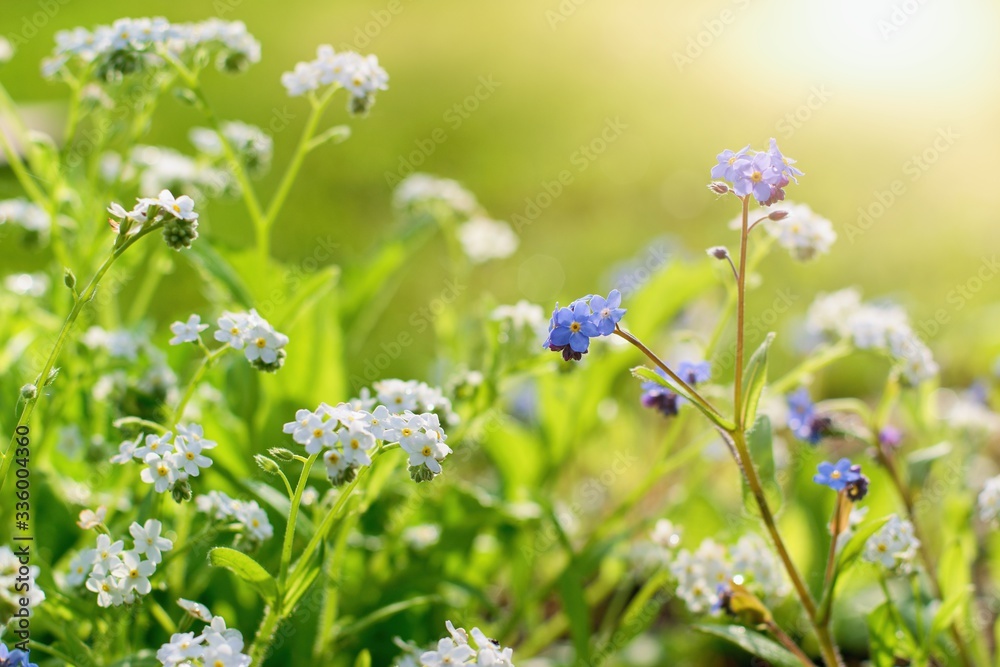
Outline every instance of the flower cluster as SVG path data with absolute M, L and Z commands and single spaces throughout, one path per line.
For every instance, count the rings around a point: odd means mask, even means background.
M 153 486 L 157 493 L 171 492 L 177 502 L 190 499 L 191 491 L 188 479 L 200 475 L 200 470 L 212 466 L 212 460 L 206 456 L 205 452 L 217 446 L 216 442 L 204 438 L 204 430 L 199 424 L 179 425 L 176 437 L 169 431 L 159 435 L 141 433 L 133 440 L 126 440 L 120 444 L 118 453 L 109 460 L 113 463 L 124 465 L 137 460 L 146 466 L 141 473 L 141 480 Z
M 38 667 L 38 665 L 30 662 L 29 653 L 18 649 L 12 651 L 4 644 L 0 642 L 0 667 Z
M 260 60 L 261 50 L 259 42 L 249 34 L 244 23 L 223 21 L 215 18 L 195 23 L 172 23 L 161 17 L 149 18 L 124 18 L 116 20 L 111 26 L 101 25 L 91 30 L 81 27 L 57 32 L 55 36 L 56 46 L 52 55 L 42 62 L 42 74 L 48 78 L 54 77 L 65 69 L 92 72 L 101 80 L 116 81 L 128 75 L 162 65 L 166 56 L 182 58 L 206 57 L 215 56 L 217 69 L 229 72 L 241 71 Z
M 122 239 L 136 234 L 147 224 L 163 223 L 162 234 L 168 246 L 176 250 L 190 248 L 193 241 L 198 238 L 197 226 L 199 214 L 195 212 L 193 199 L 185 194 L 176 198 L 169 190 L 162 190 L 156 198 L 139 198 L 133 209 L 126 211 L 119 203 L 112 203 L 107 210 L 113 216 L 108 220 L 111 227 Z
M 787 402 L 789 412 L 787 425 L 796 438 L 813 445 L 817 445 L 823 437 L 831 433 L 832 421 L 831 416 L 817 411 L 815 405 L 812 401 L 808 390 L 803 387 L 788 395 Z
M 419 413 L 435 412 L 446 425 L 456 425 L 459 420 L 458 416 L 453 410 L 451 401 L 444 394 L 440 388 L 433 387 L 422 381 L 398 379 L 394 378 L 377 381 L 371 386 L 375 393 L 374 397 L 367 387 L 361 389 L 359 397 L 349 401 L 355 409 L 370 410 L 378 405 L 384 405 L 393 413 L 412 412 Z
M 509 223 L 490 218 L 478 203 L 474 195 L 456 181 L 417 172 L 408 176 L 397 185 L 393 196 L 394 206 L 404 218 L 418 224 L 433 221 L 459 222 L 456 232 L 461 249 L 472 264 L 481 264 L 493 260 L 504 259 L 514 254 L 519 246 L 519 238 Z
M 275 372 L 281 368 L 287 355 L 284 348 L 290 342 L 287 336 L 275 330 L 269 322 L 258 314 L 256 310 L 252 309 L 247 313 L 224 312 L 217 322 L 218 329 L 214 333 L 215 340 L 228 344 L 232 348 L 244 351 L 244 355 L 253 367 L 261 371 Z
M 766 231 L 777 240 L 778 244 L 788 250 L 794 258 L 800 261 L 807 261 L 819 255 L 828 253 L 837 236 L 830 221 L 814 213 L 808 205 L 786 202 L 781 205 L 781 209 L 786 215 L 775 220 L 770 218 L 763 223 Z
M 440 463 L 452 450 L 445 444 L 447 439 L 437 414 L 430 412 L 417 414 L 407 409 L 394 413 L 381 403 L 372 412 L 354 407 L 352 403 L 342 403 L 334 407 L 324 403 L 315 410 L 299 409 L 293 421 L 285 424 L 283 430 L 287 433 L 311 455 L 321 454 L 331 483 L 337 486 L 353 481 L 361 467 L 372 464 L 371 453 L 380 442 L 388 444 L 397 443 L 409 454 L 409 469 L 411 477 L 417 482 L 428 481 L 442 471 Z
M 711 178 L 727 181 L 737 196 L 743 197 L 751 194 L 761 205 L 768 206 L 785 198 L 784 188 L 791 180 L 797 182 L 797 177 L 803 173 L 793 165 L 796 161 L 783 155 L 778 148 L 776 141 L 772 137 L 768 151 L 751 150 L 749 145 L 737 151 L 726 149 L 717 156 L 717 164 L 711 169 Z
M 476 216 L 461 224 L 457 230 L 458 238 L 464 252 L 473 264 L 480 264 L 496 259 L 503 259 L 513 255 L 519 245 L 519 239 L 517 235 L 508 223 L 481 216 Z
M 494 308 L 490 314 L 490 320 L 501 322 L 504 326 L 499 335 L 500 342 L 505 343 L 514 335 L 525 331 L 535 339 L 544 338 L 548 332 L 547 322 L 544 311 L 541 306 L 521 299 L 514 305 L 501 305 Z
M 861 293 L 852 287 L 832 293 L 819 295 L 807 312 L 807 328 L 814 333 L 822 333 L 850 340 L 856 348 L 876 350 L 886 354 L 897 363 L 907 381 L 914 385 L 936 377 L 939 369 L 930 350 L 911 326 L 904 310 L 898 306 L 861 303 Z
M 32 235 L 40 237 L 45 235 L 49 232 L 51 225 L 50 216 L 41 208 L 35 204 L 23 198 L 0 200 L 0 225 L 8 223 L 17 225 Z
M 685 399 L 658 382 L 652 381 L 646 381 L 641 384 L 642 395 L 640 400 L 643 406 L 651 409 L 655 409 L 665 416 L 669 417 L 677 415 L 680 407 Z M 677 374 L 692 387 L 700 383 L 707 382 L 711 376 L 711 367 L 708 361 L 693 362 L 683 361 L 677 366 Z M 669 380 L 666 372 L 657 367 L 656 372 L 665 380 Z
M 897 515 L 892 515 L 885 525 L 867 540 L 861 558 L 867 562 L 880 565 L 890 572 L 904 574 L 911 572 L 920 546 L 920 541 L 915 537 L 914 528 L 911 522 L 900 519 Z
M 736 581 L 765 596 L 776 598 L 786 597 L 790 590 L 783 573 L 780 562 L 759 536 L 750 534 L 743 536 L 729 549 L 711 539 L 703 540 L 694 554 L 685 549 L 678 551 L 669 565 L 669 570 L 677 582 L 677 594 L 692 613 L 700 614 L 718 608 L 720 586 L 726 587 L 730 581 Z
M 388 75 L 378 62 L 378 58 L 374 55 L 363 56 L 355 52 L 347 51 L 338 53 L 329 45 L 320 45 L 317 50 L 317 56 L 314 60 L 297 63 L 292 71 L 284 73 L 281 77 L 281 82 L 290 96 L 301 96 L 327 86 L 333 85 L 344 88 L 350 94 L 348 108 L 352 114 L 361 114 L 367 112 L 374 103 L 376 91 L 388 89 Z
M 273 139 L 261 128 L 238 121 L 231 121 L 221 124 L 221 134 L 214 129 L 202 127 L 194 128 L 189 133 L 191 143 L 203 154 L 220 160 L 224 157 L 223 138 L 232 147 L 241 163 L 245 165 L 250 174 L 256 176 L 264 174 L 269 170 L 273 153 Z
M 39 574 L 39 567 L 35 565 L 24 566 L 20 561 L 17 555 L 7 546 L 0 546 L 0 628 L 8 621 L 16 610 L 23 606 L 34 609 L 47 598 L 44 593 L 36 584 L 36 580 Z M 27 596 L 29 604 L 23 605 L 21 600 Z M 27 573 L 23 570 L 27 566 Z
M 244 538 L 253 545 L 259 544 L 273 536 L 273 528 L 265 512 L 255 500 L 245 501 L 234 499 L 219 491 L 211 491 L 207 494 L 195 497 L 195 503 L 199 511 L 209 515 L 213 519 L 219 521 L 234 521 L 238 524 L 240 536 Z
M 985 522 L 995 522 L 1000 515 L 1000 475 L 987 480 L 978 496 L 978 507 L 981 520 Z
M 446 624 L 449 636 L 439 640 L 434 649 L 416 654 L 420 650 L 407 645 L 403 645 L 410 653 L 397 662 L 398 667 L 446 667 L 452 665 L 476 665 L 484 667 L 514 667 L 513 658 L 513 649 L 501 646 L 497 641 L 489 638 L 476 626 L 470 631 L 455 626 L 448 620 Z
M 155 656 L 163 667 L 250 667 L 251 657 L 243 653 L 244 641 L 242 633 L 235 629 L 228 628 L 224 619 L 220 616 L 205 617 L 211 614 L 204 605 L 181 600 L 180 604 L 194 617 L 207 623 L 200 634 L 196 635 L 192 632 L 174 633 L 169 642 L 161 646 Z
M 591 338 L 612 335 L 627 310 L 621 308 L 621 292 L 614 288 L 606 299 L 598 295 L 589 295 L 573 301 L 568 307 L 561 308 L 557 305 L 550 320 L 548 336 L 543 346 L 553 351 L 561 352 L 564 360 L 580 360 L 583 354 L 588 352 Z
M 150 519 L 143 526 L 136 522 L 131 524 L 129 531 L 133 539 L 133 549 L 125 551 L 123 540 L 112 541 L 111 537 L 104 533 L 99 534 L 95 548 L 83 551 L 72 560 L 66 582 L 71 586 L 78 586 L 85 581 L 86 588 L 97 595 L 97 601 L 100 608 L 134 603 L 140 596 L 149 594 L 153 588 L 149 580 L 163 559 L 163 553 L 173 549 L 173 542 L 162 536 L 162 525 L 158 520 Z

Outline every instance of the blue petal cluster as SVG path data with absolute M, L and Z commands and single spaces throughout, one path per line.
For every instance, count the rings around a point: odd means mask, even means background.
M 818 444 L 824 435 L 829 433 L 831 426 L 831 421 L 828 416 L 817 412 L 814 404 L 810 397 L 808 390 L 802 387 L 786 398 L 789 410 L 788 423 L 789 428 L 797 438 L 812 445 Z
M 0 667 L 38 667 L 37 664 L 29 662 L 29 653 L 17 649 L 9 651 L 6 645 L 0 643 Z
M 648 381 L 641 384 L 642 393 L 641 402 L 644 407 L 657 410 L 668 417 L 677 415 L 680 405 L 684 402 L 683 398 L 663 385 L 653 381 Z M 677 375 L 691 386 L 708 381 L 711 376 L 711 367 L 709 361 L 681 361 L 677 367 Z M 668 379 L 667 374 L 661 369 L 655 370 L 663 379 Z
M 595 337 L 611 335 L 627 310 L 621 308 L 621 292 L 615 288 L 606 299 L 598 295 L 590 295 L 574 301 L 567 307 L 556 306 L 549 324 L 549 334 L 543 346 L 553 351 L 561 352 L 565 360 L 580 360 L 589 349 L 590 339 Z

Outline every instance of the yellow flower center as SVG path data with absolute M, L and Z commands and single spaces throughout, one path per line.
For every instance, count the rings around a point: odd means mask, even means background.
M 761 182 L 763 178 L 763 177 L 762 173 L 758 171 L 754 171 L 751 175 L 750 177 L 753 182 Z
M 193 452 L 188 451 L 185 456 L 188 461 L 192 461 L 196 458 Z
M 262 337 L 260 337 L 256 339 L 255 344 L 258 348 L 265 348 L 267 344 L 266 340 Z
M 571 323 L 570 327 L 569 327 L 572 332 L 579 332 L 581 328 L 581 324 L 575 321 Z
M 350 441 L 350 445 L 352 449 L 358 449 L 360 445 L 359 441 L 357 439 L 353 439 Z
M 230 333 L 233 335 L 238 335 L 240 332 L 238 327 L 234 326 L 230 329 Z
M 176 203 L 175 202 L 172 206 L 172 209 L 176 212 L 180 212 L 180 206 Z
M 837 470 L 834 470 L 831 474 L 830 476 L 832 480 L 839 480 L 841 477 L 841 472 Z
M 421 451 L 424 457 L 425 456 L 430 456 L 432 451 L 431 447 L 429 445 L 425 445 L 422 449 Z
M 139 574 L 138 570 L 136 569 L 131 569 L 129 573 L 129 577 L 132 578 L 138 578 Z
M 162 465 L 158 466 L 157 471 L 158 475 L 162 477 L 166 476 L 169 474 L 169 470 L 166 466 L 161 464 Z
M 411 436 L 413 432 L 411 428 L 406 427 L 401 430 L 401 434 L 405 437 Z
M 322 429 L 318 428 L 317 428 L 313 430 L 313 435 L 316 439 L 317 438 L 321 437 L 323 433 Z

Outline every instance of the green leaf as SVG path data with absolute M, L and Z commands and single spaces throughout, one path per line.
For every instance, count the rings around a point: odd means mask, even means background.
M 935 613 L 931 626 L 929 641 L 932 645 L 939 635 L 947 629 L 965 609 L 973 593 L 972 585 L 956 590 L 947 598 L 946 598 Z
M 367 649 L 363 649 L 358 655 L 354 663 L 354 667 L 371 667 L 372 662 L 370 653 Z
M 436 595 L 425 595 L 416 597 L 386 605 L 343 627 L 337 632 L 338 636 L 349 637 L 357 636 L 361 632 L 373 625 L 408 610 L 441 601 L 440 597 Z
M 209 552 L 209 561 L 214 566 L 228 569 L 241 579 L 251 585 L 265 600 L 270 602 L 276 599 L 278 590 L 276 581 L 261 565 L 248 555 L 234 549 L 223 547 L 216 547 Z
M 776 469 L 773 451 L 773 444 L 772 431 L 769 419 L 766 415 L 760 415 L 756 419 L 752 427 L 746 434 L 751 463 L 755 467 L 766 497 L 772 511 L 776 511 L 782 502 L 782 490 L 776 479 Z M 741 476 L 742 480 L 744 504 L 747 510 L 758 514 L 759 509 L 745 477 Z
M 709 410 L 696 400 L 683 389 L 672 382 L 669 378 L 665 378 L 650 368 L 643 366 L 631 368 L 632 374 L 637 378 L 656 382 L 688 400 L 690 404 L 699 410 L 717 426 L 723 430 L 730 431 L 734 429 L 735 425 L 731 422 Z
M 767 377 L 768 352 L 776 334 L 771 331 L 750 358 L 744 373 L 743 384 L 744 409 L 743 424 L 754 423 L 759 402 Z
M 908 627 L 904 624 L 896 611 L 889 602 L 884 602 L 868 615 L 868 627 L 870 656 L 872 667 L 895 667 L 897 657 L 906 658 L 913 657 L 917 652 L 916 643 Z
M 200 270 L 206 283 L 222 287 L 228 296 L 227 300 L 231 300 L 246 308 L 254 307 L 255 303 L 254 297 L 241 277 L 225 259 L 208 243 L 195 243 L 187 254 L 188 259 Z
M 835 573 L 838 578 L 840 576 L 856 562 L 863 550 L 868 539 L 880 529 L 891 518 L 887 516 L 863 524 L 857 528 L 842 549 L 838 557 L 837 567 Z
M 971 582 L 971 569 L 974 553 L 960 540 L 954 540 L 947 544 L 942 553 L 938 567 L 940 588 L 944 597 L 949 598 L 964 591 Z
M 767 661 L 775 667 L 801 667 L 802 664 L 796 656 L 779 644 L 761 634 L 738 625 L 694 625 L 695 630 L 724 639 L 736 645 L 751 654 Z
M 933 446 L 918 450 L 907 456 L 906 461 L 912 486 L 917 487 L 922 486 L 926 480 L 934 463 L 952 452 L 954 447 L 946 441 Z
M 349 126 L 343 125 L 337 125 L 329 128 L 312 139 L 308 145 L 308 150 L 312 150 L 328 142 L 335 144 L 341 143 L 347 140 L 351 135 L 351 130 Z
M 563 573 L 558 582 L 558 586 L 562 602 L 563 610 L 569 622 L 571 635 L 576 652 L 576 662 L 585 664 L 590 658 L 590 640 L 591 634 L 590 627 L 589 608 L 584 595 L 584 586 L 579 573 L 578 566 L 574 564 Z

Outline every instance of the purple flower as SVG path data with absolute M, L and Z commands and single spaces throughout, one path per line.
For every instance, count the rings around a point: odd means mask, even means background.
M 641 402 L 644 407 L 657 410 L 667 417 L 677 416 L 683 398 L 659 383 L 654 381 L 648 381 L 641 384 L 642 393 Z M 666 379 L 668 375 L 661 369 L 656 369 L 657 374 Z
M 824 435 L 829 434 L 832 424 L 830 417 L 816 412 L 815 405 L 810 398 L 808 390 L 804 388 L 800 388 L 788 396 L 786 400 L 789 408 L 788 427 L 797 438 L 812 445 L 818 444 Z
M 677 374 L 688 383 L 692 385 L 708 381 L 711 376 L 711 367 L 708 361 L 693 362 L 685 361 L 681 361 L 677 368 Z
M 813 481 L 818 484 L 825 485 L 838 492 L 843 490 L 851 483 L 858 482 L 862 477 L 860 470 L 860 466 L 854 466 L 849 459 L 842 458 L 835 464 L 827 462 L 820 463 L 818 467 L 818 473 L 814 476 Z
M 770 138 L 770 145 L 768 153 L 771 159 L 771 164 L 786 176 L 786 185 L 789 178 L 797 184 L 798 183 L 797 176 L 803 175 L 802 171 L 793 166 L 797 161 L 793 159 L 785 156 L 779 151 L 775 138 Z
M 717 155 L 718 164 L 714 166 L 711 171 L 711 177 L 714 179 L 723 179 L 732 183 L 736 182 L 739 171 L 739 164 L 750 159 L 748 153 L 749 149 L 748 145 L 736 152 L 727 149 Z
M 725 583 L 718 583 L 716 590 L 716 599 L 711 606 L 710 612 L 714 614 L 724 611 L 731 615 L 735 615 L 731 606 L 733 595 L 733 591 L 730 585 Z
M 580 300 L 571 304 L 572 308 L 557 308 L 550 323 L 550 333 L 545 345 L 554 351 L 563 351 L 568 350 L 578 355 L 588 352 L 590 339 L 599 335 L 597 327 L 592 320 L 592 314 L 586 302 Z
M 771 158 L 768 153 L 757 152 L 750 161 L 738 161 L 739 172 L 734 183 L 734 191 L 737 195 L 742 197 L 752 193 L 759 203 L 772 199 L 772 186 L 780 183 L 784 176 L 771 164 Z
M 861 473 L 861 466 L 856 464 L 851 467 L 850 472 L 857 475 L 857 479 L 847 483 L 846 492 L 849 499 L 853 502 L 859 501 L 867 495 L 869 487 L 870 481 L 868 477 Z
M 5 644 L 0 643 L 0 667 L 38 667 L 37 664 L 29 662 L 29 653 L 17 649 L 13 651 L 9 651 Z
M 902 432 L 889 424 L 881 429 L 878 435 L 878 440 L 881 445 L 887 449 L 890 450 L 896 449 L 902 443 Z
M 593 313 L 594 322 L 600 335 L 605 336 L 613 333 L 617 324 L 625 314 L 626 310 L 621 308 L 621 292 L 614 288 L 606 299 L 598 295 L 591 296 L 589 305 Z

